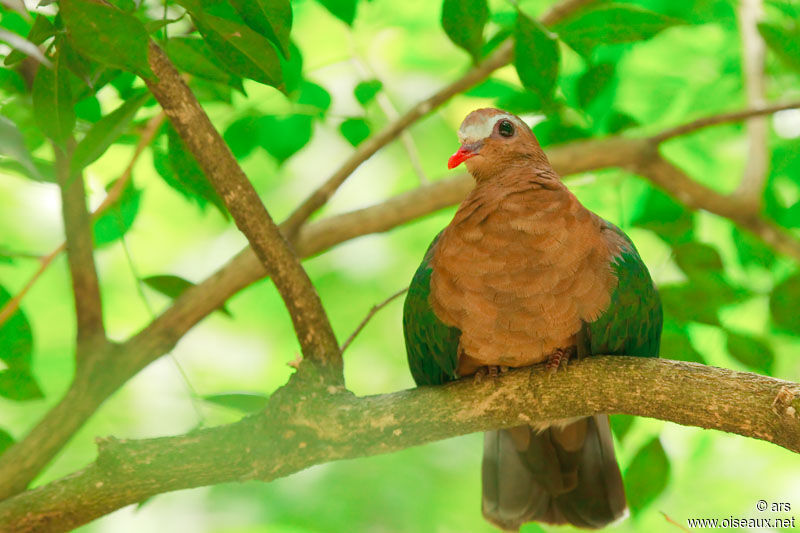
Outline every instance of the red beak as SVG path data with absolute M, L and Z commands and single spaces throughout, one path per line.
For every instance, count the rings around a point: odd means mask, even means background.
M 451 156 L 448 161 L 448 169 L 453 169 L 466 160 L 478 154 L 476 152 L 471 150 L 463 146 L 458 149 L 458 151 Z

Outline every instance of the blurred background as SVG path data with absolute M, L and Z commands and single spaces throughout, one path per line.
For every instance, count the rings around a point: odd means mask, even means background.
M 191 84 L 276 220 L 281 220 L 352 153 L 354 145 L 462 74 L 472 59 L 442 32 L 440 3 L 417 1 L 293 2 L 293 63 L 302 76 L 292 96 L 245 79 L 246 94 L 196 76 Z M 675 19 L 649 38 L 596 47 L 589 60 L 563 43 L 555 103 L 544 103 L 522 86 L 513 64 L 496 71 L 490 79 L 413 125 L 405 141 L 395 141 L 359 167 L 325 207 L 322 216 L 360 208 L 449 175 L 445 161 L 457 148 L 456 130 L 465 114 L 477 107 L 498 106 L 520 114 L 532 125 L 543 146 L 614 134 L 639 138 L 702 116 L 746 108 L 738 2 L 725 0 L 639 0 L 627 2 Z M 667 318 L 661 355 L 800 381 L 800 329 L 796 321 L 797 264 L 717 215 L 689 211 L 636 175 L 614 169 L 568 177 L 567 184 L 584 204 L 631 235 L 663 294 Z M 273 483 L 228 484 L 156 496 L 137 507 L 127 507 L 79 529 L 83 533 L 194 531 L 202 533 L 430 532 L 495 531 L 480 514 L 481 435 L 474 434 L 388 455 L 320 465 Z M 171 435 L 237 420 L 251 407 L 239 396 L 209 401 L 208 396 L 238 393 L 266 396 L 286 382 L 299 349 L 287 314 L 272 283 L 261 281 L 241 292 L 189 332 L 172 352 L 141 371 L 103 405 L 36 482 L 40 485 L 73 472 L 95 459 L 95 436 L 141 438 Z M 766 442 L 652 420 L 618 416 L 614 420 L 618 456 L 632 503 L 632 517 L 613 527 L 618 531 L 678 531 L 689 518 L 791 517 L 800 511 L 800 456 Z M 163 175 L 168 136 L 160 135 L 135 166 L 131 188 L 95 233 L 107 331 L 114 340 L 125 340 L 171 303 L 169 298 L 143 279 L 170 274 L 196 283 L 208 277 L 247 243 L 232 223 L 209 199 L 180 193 Z M 385 233 L 356 238 L 304 262 L 341 341 L 348 337 L 373 306 L 408 284 L 430 241 L 455 213 L 452 207 Z M 66 258 L 61 254 L 33 287 L 21 305 L 34 337 L 32 373 L 42 394 L 23 402 L 0 397 L 0 428 L 19 440 L 66 391 L 74 371 L 74 315 Z M 6 167 L 0 170 L 0 287 L 15 295 L 39 267 L 36 257 L 50 252 L 63 241 L 58 187 Z M 401 297 L 376 314 L 344 354 L 347 387 L 360 396 L 414 387 L 403 350 Z M 736 188 L 747 163 L 747 135 L 743 124 L 726 124 L 671 140 L 661 152 L 699 182 L 726 194 Z M 768 116 L 766 215 L 787 228 L 800 227 L 800 110 Z M 85 171 L 90 206 L 96 207 L 130 160 L 137 137 L 127 132 Z M 800 98 L 798 40 L 782 54 L 768 48 L 763 75 L 767 102 Z M 0 113 L 15 122 L 36 157 L 52 157 L 17 91 L 16 71 L 2 68 Z M 129 84 L 107 85 L 76 105 L 79 132 L 126 100 L 125 91 L 143 84 L 131 75 Z M 793 1 L 764 1 L 760 19 L 798 39 L 800 5 Z M 488 39 L 513 24 L 515 2 L 489 1 Z M 0 27 L 25 35 L 24 18 L 4 7 Z M 791 503 L 790 513 L 757 512 L 756 501 Z M 519 7 L 532 18 L 546 11 L 550 1 L 520 1 Z M 151 101 L 135 115 L 139 126 L 159 111 Z M 138 6 L 139 12 L 160 13 L 163 4 Z M 523 532 L 567 530 L 528 524 Z M 185 31 L 186 20 L 169 26 L 171 32 Z M 180 16 L 181 7 L 169 4 L 168 17 Z M 685 268 L 702 254 L 700 269 Z

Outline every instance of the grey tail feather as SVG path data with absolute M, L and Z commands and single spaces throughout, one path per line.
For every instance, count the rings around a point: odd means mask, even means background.
M 583 528 L 601 528 L 623 517 L 627 508 L 622 478 L 617 464 L 607 414 L 577 420 L 562 426 L 550 426 L 540 432 L 528 425 L 485 433 L 482 472 L 482 508 L 485 518 L 504 530 L 517 531 L 524 522 L 537 521 L 553 524 L 569 524 Z

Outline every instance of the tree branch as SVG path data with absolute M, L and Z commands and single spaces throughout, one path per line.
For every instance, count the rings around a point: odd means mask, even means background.
M 86 205 L 86 198 L 82 174 L 71 176 L 70 167 L 71 152 L 74 148 L 74 141 L 69 141 L 66 153 L 60 146 L 53 144 L 56 161 L 56 172 L 61 194 L 66 247 L 74 297 L 77 323 L 77 348 L 76 353 L 77 363 L 80 368 L 92 350 L 99 347 L 106 340 L 103 322 L 101 294 L 93 254 L 94 249 L 91 222 Z
M 650 138 L 658 144 L 676 137 L 681 136 L 709 127 L 719 125 L 725 123 L 736 122 L 752 118 L 775 113 L 783 110 L 800 108 L 800 101 L 791 101 L 791 102 L 771 104 L 769 105 L 745 109 L 743 110 L 704 117 L 673 128 L 668 129 Z
M 765 54 L 765 44 L 758 32 L 757 24 L 763 13 L 762 0 L 743 0 L 739 7 L 739 22 L 742 45 L 742 69 L 747 98 L 747 106 L 752 108 L 764 106 L 765 98 L 764 66 Z M 758 212 L 762 204 L 762 193 L 766 182 L 768 162 L 768 149 L 767 145 L 768 131 L 766 118 L 760 117 L 749 121 L 746 126 L 748 135 L 748 150 L 746 163 L 741 182 L 734 194 L 750 205 L 752 212 Z
M 338 344 L 320 299 L 304 269 L 275 224 L 254 189 L 227 146 L 180 75 L 160 48 L 151 41 L 149 52 L 150 64 L 159 81 L 146 80 L 146 83 L 230 212 L 237 226 L 247 238 L 251 246 L 272 278 L 290 314 L 305 359 L 317 367 L 324 376 L 324 380 L 339 384 L 343 383 L 342 362 Z
M 401 289 L 371 308 L 365 317 L 347 339 L 342 343 L 341 352 L 343 353 L 352 342 L 363 329 L 376 313 L 382 309 L 387 305 L 400 296 L 406 293 L 409 289 L 406 287 Z
M 625 413 L 740 434 L 774 443 L 800 454 L 800 384 L 763 376 L 690 363 L 658 359 L 615 356 L 589 358 L 569 364 L 566 370 L 551 376 L 541 365 L 512 371 L 497 378 L 479 382 L 469 378 L 451 384 L 359 398 L 346 393 L 321 393 L 267 406 L 266 411 L 233 424 L 173 437 L 135 441 L 100 439 L 97 462 L 79 472 L 0 503 L 0 530 L 10 533 L 66 531 L 122 507 L 162 492 L 230 481 L 258 480 L 269 481 L 327 461 L 381 454 L 473 432 L 598 413 Z M 221 463 L 219 457 L 231 458 Z
M 509 39 L 501 44 L 496 51 L 479 64 L 473 67 L 459 79 L 442 89 L 427 99 L 420 102 L 382 130 L 362 143 L 334 174 L 295 209 L 281 226 L 285 234 L 291 238 L 305 221 L 318 209 L 324 205 L 344 182 L 361 164 L 394 139 L 414 123 L 446 102 L 455 95 L 465 91 L 483 81 L 494 71 L 508 64 L 513 59 L 513 41 Z M 543 25 L 552 25 L 597 0 L 564 0 L 553 7 L 539 19 Z

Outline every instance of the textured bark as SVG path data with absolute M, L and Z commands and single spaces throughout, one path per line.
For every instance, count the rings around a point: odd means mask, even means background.
M 66 150 L 54 144 L 56 164 L 56 173 L 61 192 L 62 214 L 66 239 L 66 249 L 71 278 L 77 321 L 77 357 L 79 365 L 83 364 L 86 357 L 93 350 L 101 346 L 105 339 L 100 291 L 93 253 L 94 248 L 91 222 L 86 203 L 86 197 L 82 174 L 71 176 L 70 169 L 71 154 L 75 144 L 71 139 Z
M 291 317 L 305 359 L 318 367 L 328 381 L 343 384 L 342 370 L 343 364 L 337 341 L 320 299 L 305 271 L 269 214 L 230 150 L 207 116 L 195 97 L 164 53 L 155 43 L 151 42 L 149 51 L 150 65 L 158 80 L 146 80 L 148 87 L 161 105 L 172 124 L 229 210 L 238 228 L 247 238 L 251 247 L 269 273 L 282 297 Z
M 0 503 L 0 530 L 9 533 L 66 531 L 119 508 L 163 492 L 223 482 L 257 479 L 267 481 L 325 462 L 392 452 L 413 446 L 478 431 L 603 412 L 632 414 L 706 428 L 711 428 L 769 441 L 800 454 L 800 384 L 692 363 L 618 356 L 589 358 L 572 364 L 553 376 L 539 366 L 511 371 L 506 375 L 477 382 L 471 378 L 450 384 L 359 398 L 336 389 L 303 393 L 279 390 L 263 412 L 230 425 L 207 429 L 176 437 L 130 441 L 100 438 L 98 459 L 86 469 Z

